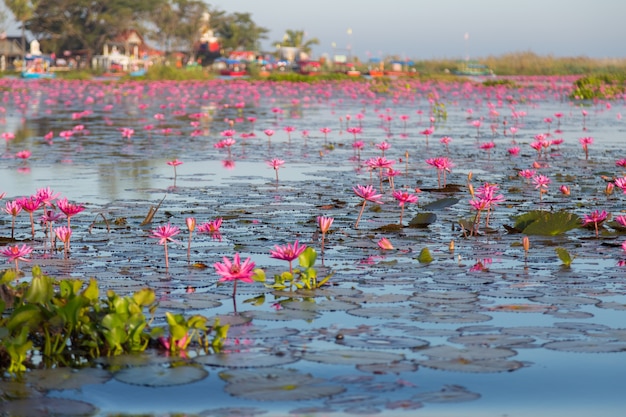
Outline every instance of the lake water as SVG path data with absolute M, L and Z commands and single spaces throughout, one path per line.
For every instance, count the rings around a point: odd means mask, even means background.
M 528 256 L 521 246 L 522 234 L 510 232 L 515 216 L 534 210 L 571 212 L 581 217 L 602 209 L 614 217 L 624 213 L 622 191 L 606 196 L 606 181 L 626 175 L 615 163 L 623 154 L 625 101 L 579 103 L 566 99 L 572 79 L 518 79 L 516 87 L 484 87 L 476 83 L 440 84 L 411 80 L 300 84 L 237 81 L 126 83 L 3 80 L 2 131 L 17 135 L 4 143 L 0 169 L 0 192 L 7 192 L 4 202 L 48 187 L 87 209 L 74 217 L 71 258 L 47 250 L 41 228 L 32 242 L 28 216 L 18 215 L 14 238 L 33 247 L 32 262 L 20 264 L 26 272 L 37 263 L 51 276 L 96 277 L 102 286 L 126 294 L 148 285 L 156 290 L 165 310 L 216 317 L 233 322 L 224 355 L 190 359 L 209 373 L 195 382 L 129 383 L 105 361 L 106 378 L 71 389 L 39 388 L 37 396 L 92 404 L 95 414 L 127 413 L 164 415 L 176 413 L 209 416 L 285 415 L 566 416 L 623 416 L 626 366 L 625 292 L 623 232 L 607 219 L 596 239 L 594 230 L 580 227 L 557 236 L 531 235 Z M 218 286 L 212 264 L 237 252 L 250 258 L 271 277 L 286 270 L 288 263 L 268 257 L 271 248 L 298 240 L 321 251 L 315 219 L 322 214 L 335 219 L 327 238 L 320 273 L 333 273 L 330 287 L 307 296 L 272 293 L 260 284 L 239 285 L 235 315 L 230 285 Z M 466 178 L 471 171 L 475 189 L 487 182 L 497 184 L 505 200 L 496 207 L 478 236 L 465 237 L 458 220 L 473 216 Z M 385 157 L 396 162 L 395 188 L 418 194 L 419 202 L 405 207 L 402 228 L 388 226 L 399 222 L 400 208 L 391 194 L 390 184 L 368 170 L 363 161 L 383 154 L 376 144 L 389 142 Z M 185 218 L 192 216 L 202 223 L 223 216 L 222 240 L 194 234 L 190 260 L 208 265 L 206 269 L 193 268 L 187 261 Z M 164 269 L 163 248 L 148 237 L 150 229 L 168 222 L 181 227 L 180 244 L 170 246 L 170 269 Z M 358 229 L 354 227 L 362 200 L 352 191 L 357 184 L 372 184 L 382 195 L 382 206 L 368 202 Z M 439 190 L 436 170 L 424 160 L 447 155 L 454 165 L 446 181 L 459 187 Z M 545 196 L 517 173 L 530 168 L 552 179 Z M 410 219 L 422 212 L 432 212 L 437 219 L 425 228 L 407 227 Z M 564 141 L 538 152 L 530 146 L 538 134 Z M 569 268 L 564 267 L 554 251 L 560 246 L 576 257 Z M 164 355 L 154 354 L 142 363 L 170 370 Z M 164 199 L 151 225 L 139 226 L 151 207 Z M 0 236 L 10 237 L 11 216 L 0 218 Z M 229 129 L 235 130 L 231 147 L 215 147 Z M 274 157 L 286 161 L 277 174 L 266 162 Z M 587 160 L 578 139 L 593 136 Z M 425 247 L 434 259 L 427 264 L 416 260 Z M 385 236 L 395 249 L 382 251 L 376 243 Z M 27 160 L 15 156 L 25 148 L 33 153 Z M 560 194 L 559 185 L 570 186 L 571 196 Z M 452 139 L 447 149 L 439 140 L 446 135 Z M 364 141 L 360 152 L 353 149 L 354 140 Z M 175 169 L 166 162 L 176 159 L 184 162 Z M 514 157 L 507 150 L 516 145 L 521 151 Z M 439 204 L 444 198 L 456 199 L 454 204 Z M 135 130 L 131 137 L 122 137 L 125 129 Z M 248 302 L 265 294 L 264 303 Z

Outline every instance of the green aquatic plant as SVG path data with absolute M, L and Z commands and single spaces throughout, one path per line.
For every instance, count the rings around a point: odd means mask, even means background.
M 318 279 L 318 272 L 314 267 L 317 257 L 317 253 L 312 247 L 307 247 L 298 255 L 298 260 L 300 268 L 290 268 L 290 270 L 274 275 L 274 282 L 270 284 L 266 283 L 265 286 L 276 290 L 283 290 L 289 287 L 292 291 L 294 284 L 298 290 L 305 288 L 310 290 L 320 288 L 325 285 L 329 281 L 333 274 L 331 273 L 322 279 Z M 254 280 L 265 282 L 265 274 L 257 272 Z
M 110 290 L 102 298 L 95 278 L 90 279 L 86 286 L 80 279 L 68 279 L 56 280 L 42 272 L 39 266 L 33 266 L 31 281 L 15 284 L 16 273 L 12 270 L 5 272 L 0 280 L 4 295 L 0 305 L 0 336 L 0 369 L 13 375 L 22 372 L 40 361 L 45 367 L 82 366 L 86 361 L 102 356 L 115 356 L 123 354 L 141 352 L 148 348 L 154 336 L 165 334 L 165 329 L 150 329 L 158 303 L 153 289 L 143 288 L 128 296 L 121 296 Z M 175 341 L 186 340 L 185 344 L 175 343 L 174 353 L 186 350 L 192 340 L 198 340 L 205 351 L 219 348 L 228 328 L 217 323 L 211 329 L 206 326 L 206 318 L 196 316 L 186 319 L 167 313 L 170 339 Z M 206 338 L 213 329 L 215 338 L 209 343 Z

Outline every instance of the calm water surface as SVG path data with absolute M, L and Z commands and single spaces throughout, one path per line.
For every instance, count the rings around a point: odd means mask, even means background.
M 268 369 L 293 369 L 346 388 L 346 392 L 332 396 L 305 400 L 258 401 L 225 392 L 220 373 L 229 367 L 206 366 L 210 376 L 195 383 L 159 388 L 128 384 L 115 380 L 71 390 L 45 392 L 50 397 L 80 400 L 94 405 L 102 416 L 114 412 L 162 414 L 180 412 L 208 415 L 307 415 L 556 416 L 623 416 L 626 334 L 623 327 L 626 302 L 620 232 L 606 225 L 599 240 L 591 230 L 577 229 L 553 238 L 532 236 L 528 260 L 520 247 L 521 235 L 505 231 L 514 216 L 533 210 L 569 210 L 582 217 L 597 208 L 619 216 L 624 210 L 621 190 L 609 198 L 603 193 L 607 178 L 625 175 L 614 163 L 624 156 L 624 102 L 574 103 L 566 99 L 570 83 L 538 83 L 516 88 L 485 88 L 473 84 L 443 85 L 401 81 L 385 86 L 362 83 L 303 85 L 236 82 L 141 84 L 59 83 L 27 84 L 4 93 L 3 131 L 17 134 L 5 144 L 0 163 L 0 191 L 8 193 L 3 201 L 34 193 L 46 186 L 87 207 L 74 221 L 73 250 L 68 261 L 44 248 L 42 230 L 31 243 L 28 218 L 19 215 L 15 238 L 34 246 L 33 261 L 53 276 L 97 277 L 103 286 L 124 292 L 151 285 L 165 304 L 185 301 L 188 286 L 198 293 L 223 295 L 220 306 L 179 310 L 192 314 L 234 316 L 229 287 L 217 287 L 213 268 L 200 271 L 188 267 L 185 243 L 170 248 L 170 271 L 163 269 L 162 248 L 148 238 L 150 227 L 169 222 L 184 229 L 184 217 L 195 216 L 199 223 L 224 216 L 221 241 L 195 235 L 192 247 L 192 259 L 209 265 L 237 252 L 250 257 L 271 276 L 284 270 L 287 263 L 269 258 L 270 248 L 296 240 L 320 250 L 315 218 L 321 214 L 336 218 L 326 243 L 323 272 L 334 271 L 332 293 L 315 299 L 315 306 L 331 300 L 353 305 L 314 309 L 309 317 L 296 304 L 272 305 L 286 298 L 270 294 L 259 285 L 238 288 L 237 312 L 253 320 L 231 334 L 228 351 L 279 351 L 295 360 Z M 411 191 L 420 187 L 419 205 L 406 207 L 404 225 L 426 205 L 445 197 L 458 198 L 459 203 L 435 211 L 438 221 L 423 229 L 388 230 L 380 227 L 398 222 L 399 208 L 385 181 L 382 192 L 385 204 L 376 213 L 366 209 L 358 231 L 353 227 L 361 202 L 351 190 L 357 184 L 381 185 L 376 172 L 370 173 L 362 162 L 382 153 L 375 145 L 385 140 L 392 144 L 385 157 L 396 161 L 396 187 Z M 471 216 L 466 182 L 471 171 L 475 188 L 486 182 L 497 183 L 506 200 L 492 213 L 492 232 L 464 239 L 457 220 Z M 354 365 L 308 360 L 306 354 L 338 349 L 398 353 L 402 368 L 363 370 Z M 428 348 L 443 346 L 498 352 L 489 337 L 514 337 L 503 344 L 519 366 L 492 368 L 498 359 L 490 356 L 470 371 L 471 353 L 460 353 L 453 370 L 428 354 Z M 446 180 L 461 187 L 457 193 L 438 193 L 436 172 L 424 160 L 448 155 L 455 165 Z M 540 201 L 537 190 L 516 175 L 520 169 L 530 169 L 537 160 L 539 172 L 553 179 L 548 192 Z M 530 144 L 539 133 L 564 140 L 539 157 Z M 245 326 L 259 327 L 260 333 L 293 328 L 293 335 L 267 338 L 245 334 Z M 422 298 L 433 293 L 475 297 L 465 302 L 437 302 Z M 571 268 L 563 268 L 553 250 L 560 245 L 576 256 Z M 149 208 L 165 198 L 152 225 L 139 227 Z M 231 126 L 236 132 L 231 150 L 216 147 Z M 422 265 L 415 259 L 425 246 L 433 253 L 434 262 Z M 425 340 L 428 346 L 416 349 L 399 345 L 406 338 Z M 587 162 L 578 139 L 587 136 L 594 137 Z M 384 252 L 375 243 L 383 236 L 391 240 L 396 249 Z M 125 223 L 108 232 L 99 214 L 111 221 L 124 218 Z M 283 158 L 278 180 L 266 160 Z M 9 237 L 11 217 L 0 219 L 0 235 Z M 335 343 L 339 332 L 356 338 L 353 345 Z M 244 301 L 266 292 L 266 302 L 256 307 Z M 560 184 L 570 185 L 573 194 L 566 198 L 557 191 Z M 482 271 L 471 267 L 486 258 L 492 262 Z M 14 156 L 25 148 L 33 153 L 26 161 Z M 519 145 L 520 154 L 511 158 L 506 149 Z M 439 141 L 444 135 L 452 138 L 448 151 Z M 354 139 L 365 142 L 359 154 L 353 148 Z M 480 341 L 463 344 L 462 336 L 476 336 Z M 488 152 L 479 146 L 491 140 L 496 146 Z M 391 296 L 395 299 L 358 301 L 368 297 Z M 122 138 L 122 129 L 135 129 L 131 138 Z M 175 159 L 184 162 L 175 169 L 166 163 Z M 425 136 L 432 116 L 435 133 Z M 457 246 L 452 254 L 448 248 L 451 239 Z M 363 127 L 355 136 L 348 128 Z M 320 128 L 330 127 L 326 139 Z M 268 140 L 266 128 L 275 132 Z

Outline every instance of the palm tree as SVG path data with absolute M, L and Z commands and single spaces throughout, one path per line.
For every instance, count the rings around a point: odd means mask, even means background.
M 299 48 L 300 51 L 310 55 L 311 51 L 313 45 L 317 45 L 321 42 L 316 38 L 304 40 L 306 33 L 302 30 L 286 30 L 283 39 L 280 41 L 274 43 L 286 47 L 294 47 Z

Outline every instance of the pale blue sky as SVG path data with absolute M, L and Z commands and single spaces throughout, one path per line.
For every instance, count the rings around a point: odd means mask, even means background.
M 324 53 L 332 53 L 332 42 L 340 49 L 351 43 L 354 53 L 364 59 L 369 56 L 399 55 L 414 59 L 482 57 L 513 52 L 532 51 L 540 55 L 626 58 L 626 1 L 618 0 L 364 0 L 208 0 L 209 4 L 227 12 L 249 12 L 257 25 L 270 29 L 269 39 L 262 44 L 267 49 L 281 39 L 286 29 L 304 30 L 308 36 L 318 38 L 321 45 L 314 47 L 314 55 L 319 56 Z M 469 36 L 467 42 L 464 37 L 467 32 Z M 352 29 L 352 35 L 348 35 L 348 29 Z

